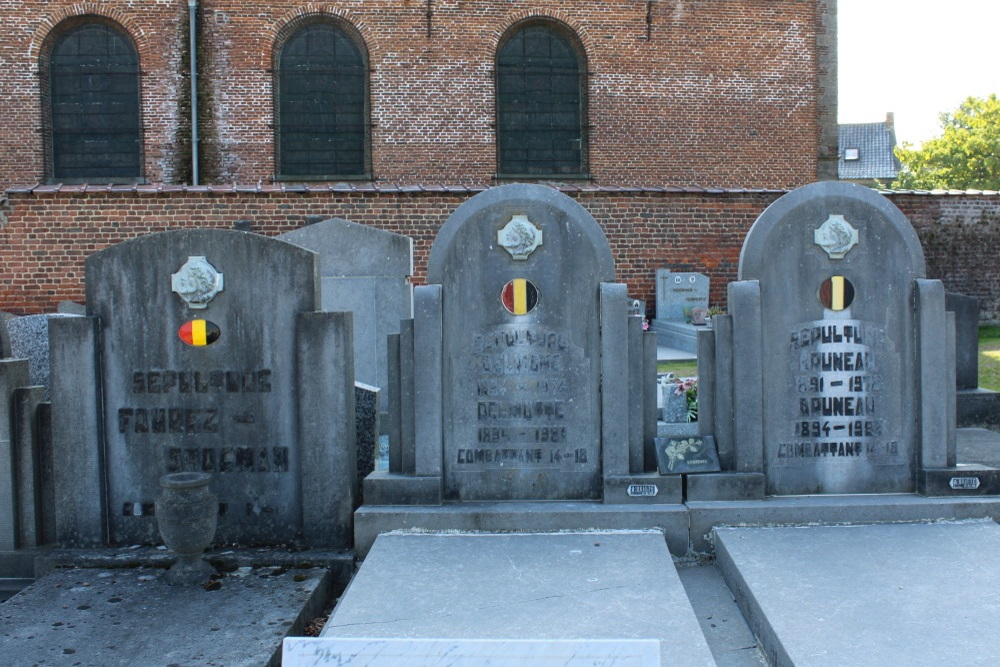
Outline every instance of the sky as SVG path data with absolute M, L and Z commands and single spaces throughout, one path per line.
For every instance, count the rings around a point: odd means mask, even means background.
M 1000 91 L 1000 0 L 838 0 L 838 54 L 839 123 L 883 122 L 887 111 L 894 111 L 897 143 L 907 142 L 916 145 L 941 133 L 939 113 L 956 109 L 968 96 L 984 97 Z

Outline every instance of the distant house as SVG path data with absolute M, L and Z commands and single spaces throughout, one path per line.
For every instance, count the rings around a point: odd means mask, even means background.
M 871 186 L 875 185 L 888 186 L 897 176 L 901 168 L 900 162 L 894 153 L 896 142 L 894 127 L 894 113 L 888 112 L 884 122 L 851 124 L 839 124 L 839 141 L 838 174 L 840 180 L 848 181 Z

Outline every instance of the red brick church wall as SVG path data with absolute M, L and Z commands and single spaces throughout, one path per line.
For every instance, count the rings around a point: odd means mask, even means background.
M 0 309 L 20 313 L 53 311 L 60 300 L 83 300 L 83 260 L 95 251 L 142 234 L 183 227 L 231 227 L 238 221 L 249 221 L 253 230 L 271 236 L 316 220 L 338 217 L 411 236 L 415 242 L 416 283 L 422 282 L 431 243 L 444 220 L 477 189 L 456 188 L 375 190 L 366 185 L 361 192 L 283 190 L 280 186 L 240 190 L 230 187 L 183 190 L 179 187 L 117 186 L 111 193 L 105 188 L 71 186 L 43 187 L 8 192 L 9 200 L 0 213 L 0 266 L 5 267 L 0 293 Z M 565 191 L 592 213 L 607 234 L 617 260 L 617 280 L 628 283 L 631 296 L 645 299 L 651 311 L 655 303 L 655 271 L 659 268 L 707 273 L 712 279 L 711 303 L 724 307 L 726 283 L 735 279 L 742 240 L 756 217 L 780 195 L 781 191 L 690 191 L 569 188 Z M 993 195 L 899 195 L 890 197 L 916 227 L 925 252 L 929 277 L 943 279 L 946 289 L 979 297 L 984 318 L 1000 320 L 1000 197 Z
M 281 30 L 300 15 L 325 14 L 351 24 L 361 36 L 369 53 L 372 166 L 378 184 L 495 184 L 494 57 L 503 32 L 521 19 L 538 16 L 563 23 L 577 35 L 587 55 L 591 184 L 620 186 L 681 185 L 788 188 L 824 177 L 821 161 L 831 159 L 830 132 L 836 137 L 835 34 L 830 0 L 715 0 L 707 2 L 620 0 L 541 0 L 492 2 L 464 0 L 342 0 L 338 2 L 199 0 L 199 93 L 202 183 L 269 183 L 273 177 L 272 50 Z M 0 136 L 0 188 L 44 180 L 39 59 L 53 27 L 71 17 L 94 14 L 112 19 L 133 37 L 140 57 L 145 181 L 180 184 L 190 177 L 188 46 L 188 8 L 186 0 L 134 1 L 0 0 L 5 29 L 0 45 L 0 110 L 6 125 Z

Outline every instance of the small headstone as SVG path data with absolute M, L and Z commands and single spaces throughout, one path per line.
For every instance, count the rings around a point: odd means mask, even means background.
M 32 385 L 45 387 L 45 399 L 49 399 L 49 332 L 48 325 L 50 318 L 69 317 L 73 315 L 61 314 L 30 315 L 13 318 L 6 324 L 10 335 L 12 358 L 28 358 L 30 367 L 30 376 L 29 380 Z
M 690 321 L 696 308 L 703 309 L 706 314 L 709 307 L 709 293 L 710 281 L 709 277 L 701 273 L 673 272 L 667 269 L 660 269 L 656 271 L 657 320 Z
M 688 422 L 688 402 L 686 394 L 681 384 L 676 382 L 668 382 L 660 385 L 660 389 L 662 401 L 662 421 L 672 423 L 677 423 Z

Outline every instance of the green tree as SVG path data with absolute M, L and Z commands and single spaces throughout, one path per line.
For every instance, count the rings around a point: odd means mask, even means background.
M 969 96 L 954 112 L 940 114 L 943 134 L 927 141 L 918 149 L 906 143 L 896 149 L 896 154 L 903 167 L 893 185 L 894 189 L 957 189 L 1000 190 L 1000 100 L 995 93 L 984 99 Z

